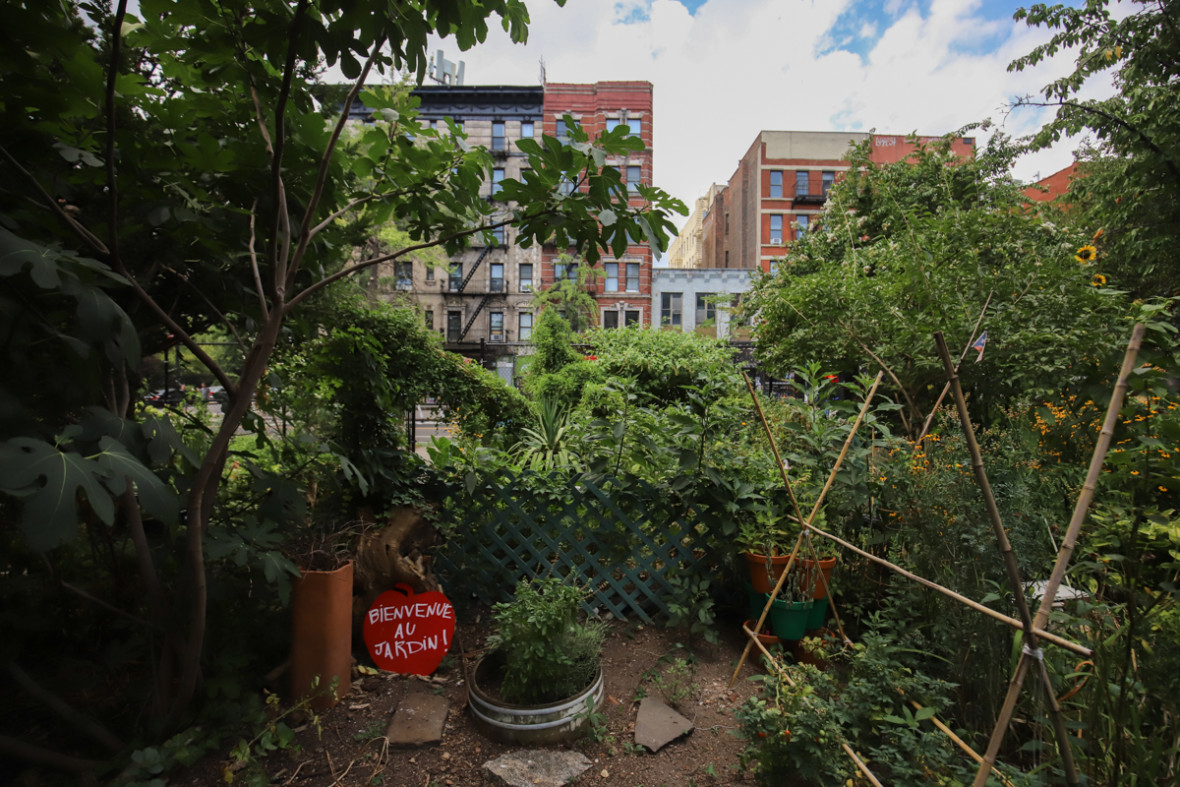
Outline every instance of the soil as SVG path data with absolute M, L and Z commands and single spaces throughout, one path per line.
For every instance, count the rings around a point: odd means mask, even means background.
M 748 658 L 733 688 L 727 687 L 745 643 L 739 626 L 731 626 L 718 645 L 684 639 L 684 633 L 657 626 L 613 622 L 604 647 L 605 702 L 602 711 L 604 721 L 574 746 L 593 763 L 575 783 L 581 785 L 643 787 L 754 784 L 752 774 L 738 770 L 743 744 L 733 710 L 757 690 L 749 678 L 761 670 L 758 660 Z M 317 736 L 313 724 L 305 723 L 297 730 L 298 747 L 273 753 L 261 762 L 271 785 L 418 787 L 486 787 L 493 783 L 482 775 L 482 764 L 515 748 L 486 739 L 473 726 L 468 709 L 463 666 L 471 667 L 486 641 L 487 626 L 460 622 L 456 631 L 456 646 L 435 675 L 427 678 L 390 674 L 366 675 L 355 669 L 352 691 L 335 707 L 318 715 L 323 731 Z M 428 680 L 449 699 L 450 707 L 442 742 L 415 749 L 392 749 L 384 736 L 390 719 L 413 681 Z M 634 727 L 639 700 L 646 695 L 665 700 L 693 722 L 692 732 L 654 753 L 634 745 Z M 210 785 L 222 782 L 229 751 L 207 758 L 170 785 Z M 679 658 L 693 665 L 687 673 L 668 669 Z M 661 675 L 663 690 L 652 676 Z

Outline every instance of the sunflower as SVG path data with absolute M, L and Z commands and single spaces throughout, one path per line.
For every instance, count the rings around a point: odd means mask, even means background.
M 1091 280 L 1091 286 L 1096 287 L 1101 287 L 1106 285 L 1107 279 L 1104 275 L 1100 274 L 1095 274 Z
M 1079 263 L 1091 263 L 1096 259 L 1097 253 L 1097 249 L 1092 245 L 1087 245 L 1083 246 L 1077 250 L 1075 257 Z

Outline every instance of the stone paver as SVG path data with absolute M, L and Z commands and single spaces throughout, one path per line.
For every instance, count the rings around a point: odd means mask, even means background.
M 412 685 L 392 717 L 387 733 L 387 737 L 391 746 L 405 748 L 419 747 L 440 742 L 442 738 L 444 725 L 449 709 L 449 703 L 446 697 L 435 693 L 425 685 Z
M 635 743 L 655 752 L 670 742 L 692 731 L 692 722 L 669 707 L 658 699 L 647 697 L 641 701 L 635 725 Z
M 561 787 L 573 781 L 590 767 L 591 763 L 585 756 L 577 752 L 556 750 L 521 750 L 508 753 L 484 763 L 483 771 L 494 783 L 514 787 Z

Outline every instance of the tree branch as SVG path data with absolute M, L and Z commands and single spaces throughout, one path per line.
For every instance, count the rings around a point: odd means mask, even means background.
M 294 280 L 311 238 L 311 223 L 321 200 L 332 156 L 347 122 L 349 110 L 359 94 L 385 42 L 385 37 L 381 36 L 375 42 L 372 50 L 364 65 L 360 74 L 347 95 L 333 131 L 320 161 L 312 194 L 305 211 L 300 238 L 285 278 L 285 288 L 294 287 Z
M 104 727 L 75 709 L 59 697 L 45 689 L 35 681 L 14 662 L 7 664 L 7 671 L 21 689 L 44 704 L 57 715 L 74 727 L 113 752 L 120 752 L 124 747 L 124 743 Z
M 269 318 L 269 308 L 266 301 L 265 291 L 262 284 L 261 276 L 255 244 L 256 238 L 256 218 L 257 200 L 254 200 L 250 213 L 248 249 L 256 291 L 258 296 L 261 316 L 264 321 Z
M 111 48 L 105 95 L 106 134 L 105 147 L 105 166 L 108 194 L 107 201 L 109 254 L 116 267 L 121 266 L 118 238 L 118 191 L 115 160 L 115 142 L 117 127 L 115 112 L 116 85 L 121 47 L 121 32 L 126 13 L 127 0 L 119 0 L 113 20 L 110 41 Z
M 1095 115 L 1103 118 L 1129 132 L 1136 137 L 1151 151 L 1161 158 L 1176 182 L 1180 185 L 1180 168 L 1174 160 L 1144 131 L 1128 121 L 1100 108 L 1071 101 L 1044 102 L 1025 100 L 1018 105 L 1028 106 L 1069 108 L 1087 114 Z
M 34 175 L 19 163 L 4 146 L 0 146 L 0 152 L 12 167 L 25 176 L 44 198 L 47 205 L 54 212 L 86 243 L 92 247 L 96 252 L 104 256 L 110 256 L 110 251 L 104 243 L 77 220 L 63 209 L 59 203 L 44 188 Z
M 350 265 L 310 285 L 286 302 L 284 308 L 291 309 L 311 295 L 335 282 L 378 264 L 395 260 L 413 252 L 442 245 L 456 239 L 514 223 L 517 219 L 509 218 L 501 221 L 461 231 L 430 241 L 408 246 L 403 249 Z M 551 211 L 544 210 L 523 218 L 533 219 Z

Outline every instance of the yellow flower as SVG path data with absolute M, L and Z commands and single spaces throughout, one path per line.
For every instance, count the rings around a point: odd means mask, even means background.
M 1106 285 L 1107 281 L 1106 277 L 1101 274 L 1095 274 L 1091 280 L 1091 286 L 1096 287 L 1101 287 Z
M 1075 257 L 1079 263 L 1091 263 L 1096 259 L 1097 253 L 1096 248 L 1092 245 L 1087 244 L 1077 250 Z

